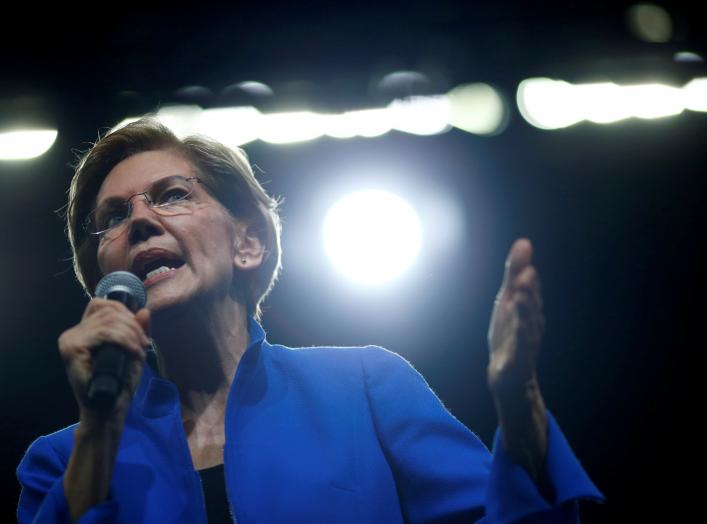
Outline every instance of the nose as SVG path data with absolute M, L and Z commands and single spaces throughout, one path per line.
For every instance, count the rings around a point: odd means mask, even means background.
M 158 216 L 150 207 L 146 198 L 134 198 L 130 215 L 128 219 L 128 232 L 130 244 L 134 244 L 145 241 L 151 237 L 163 234 L 164 230 Z

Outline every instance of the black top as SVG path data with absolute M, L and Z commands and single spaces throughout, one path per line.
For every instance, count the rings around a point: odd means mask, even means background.
M 226 493 L 224 473 L 224 465 L 220 465 L 198 471 L 201 477 L 207 513 L 207 523 L 214 524 L 234 523 L 235 519 L 231 517 Z

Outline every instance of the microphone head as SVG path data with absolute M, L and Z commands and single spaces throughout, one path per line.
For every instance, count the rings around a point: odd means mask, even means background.
M 134 312 L 144 307 L 147 300 L 147 296 L 145 288 L 140 278 L 128 271 L 116 271 L 106 275 L 98 282 L 95 292 L 95 297 L 106 298 L 114 298 L 122 302 Z

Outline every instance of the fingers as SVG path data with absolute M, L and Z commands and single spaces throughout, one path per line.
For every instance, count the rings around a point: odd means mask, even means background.
M 517 304 L 521 307 L 527 306 L 528 308 L 532 307 L 536 309 L 542 310 L 543 304 L 541 289 L 541 285 L 538 273 L 533 265 L 524 268 L 513 281 L 510 286 L 513 291 L 513 298 Z
M 93 373 L 93 358 L 94 350 L 104 345 L 113 345 L 122 349 L 130 357 L 127 368 L 126 381 L 115 411 L 116 414 L 123 414 L 130 402 L 131 396 L 138 384 L 146 357 L 145 349 L 151 344 L 148 335 L 150 320 L 149 310 L 144 309 L 134 314 L 120 302 L 97 298 L 90 301 L 80 322 L 62 333 L 58 341 L 60 355 L 65 364 L 68 379 L 81 410 L 81 420 L 89 420 L 92 416 L 87 397 L 87 387 Z
M 65 359 L 71 359 L 73 353 L 77 351 L 86 351 L 106 343 L 115 344 L 125 349 L 132 355 L 138 358 L 144 358 L 144 348 L 151 344 L 144 328 L 149 328 L 149 312 L 142 309 L 139 316 L 135 315 L 119 302 L 110 300 L 96 298 L 91 301 L 86 308 L 81 322 L 64 333 L 60 339 L 60 352 Z
M 96 326 L 96 336 L 100 338 L 100 342 L 104 342 L 115 343 L 133 352 L 138 356 L 142 355 L 144 349 L 150 342 L 142 326 L 137 320 L 135 316 L 126 308 L 115 310 L 111 308 L 103 308 L 93 315 L 91 319 Z
M 517 341 L 520 347 L 527 349 L 527 356 L 531 359 L 538 350 L 545 331 L 545 321 L 542 297 L 540 291 L 540 285 L 536 270 L 531 266 L 527 266 L 517 278 L 517 284 L 513 299 L 513 305 L 517 318 Z
M 520 323 L 519 327 L 524 331 L 529 328 L 542 334 L 544 327 L 543 304 L 540 279 L 537 270 L 532 264 L 532 245 L 529 240 L 522 238 L 514 241 L 507 258 L 503 284 L 499 293 L 498 299 L 503 301 L 510 309 L 514 310 Z
M 528 239 L 520 238 L 514 242 L 510 250 L 505 263 L 505 268 L 503 284 L 504 287 L 508 285 L 523 269 L 532 263 L 532 245 Z
M 503 283 L 499 292 L 492 315 L 488 338 L 491 358 L 488 369 L 488 382 L 493 392 L 510 384 L 524 384 L 535 375 L 536 366 L 545 326 L 540 279 L 537 271 L 532 262 L 532 244 L 526 239 L 518 239 L 511 248 L 506 263 Z
M 529 265 L 522 270 L 512 282 L 511 287 L 514 292 L 525 294 L 532 298 L 535 301 L 542 305 L 541 283 L 536 267 Z

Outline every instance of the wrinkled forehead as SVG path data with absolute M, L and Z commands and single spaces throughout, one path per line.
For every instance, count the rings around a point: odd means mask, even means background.
M 96 196 L 96 203 L 98 204 L 107 199 L 119 198 L 124 199 L 136 193 L 143 192 L 156 181 L 168 176 L 179 175 L 186 177 L 195 176 L 197 172 L 195 167 L 181 155 L 172 151 L 160 150 L 137 153 L 118 163 L 108 174 L 103 181 Z

